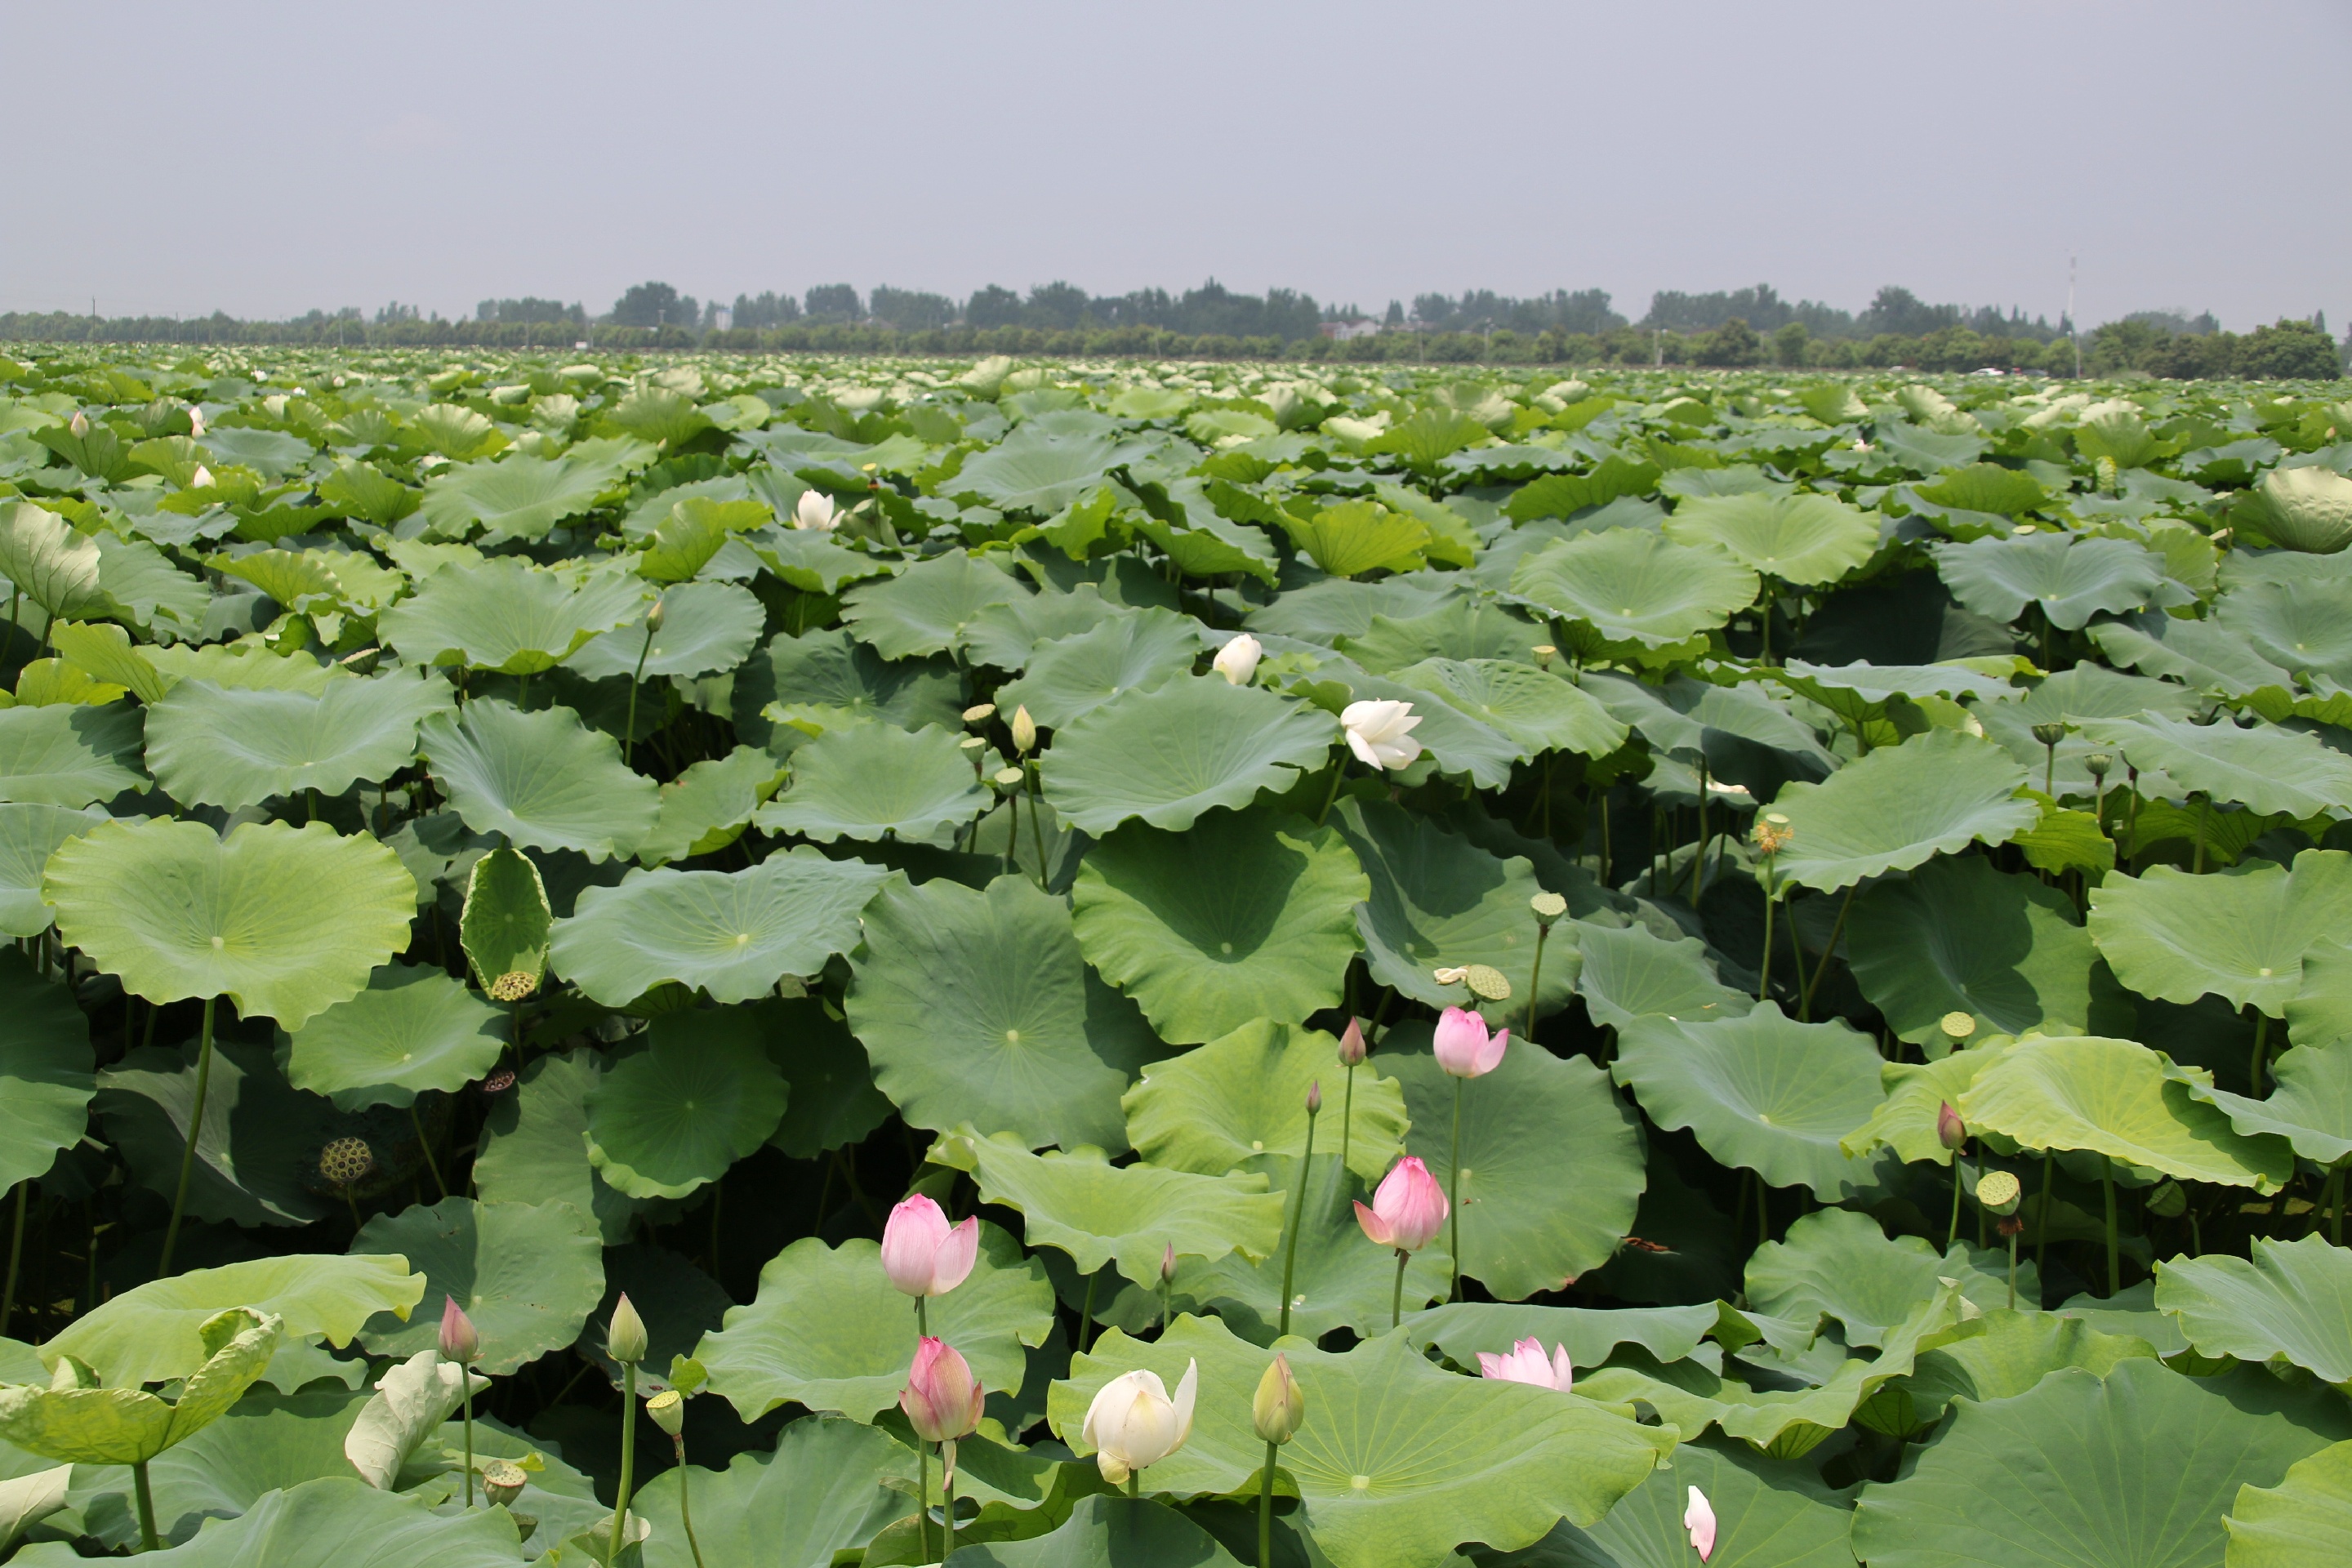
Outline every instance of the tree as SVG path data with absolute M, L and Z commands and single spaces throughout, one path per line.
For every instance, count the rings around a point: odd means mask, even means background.
M 992 283 L 976 291 L 968 300 L 965 310 L 965 321 L 975 329 L 991 329 L 1023 325 L 1024 310 L 1021 298 L 1014 290 Z
M 841 283 L 813 287 L 805 292 L 805 314 L 813 322 L 850 324 L 863 319 L 866 313 L 858 293 L 851 284 Z
M 2324 328 L 2311 321 L 2283 319 L 2271 327 L 2258 327 L 2240 342 L 2236 356 L 2238 374 L 2254 378 L 2332 380 L 2339 378 L 2342 369 L 2333 342 Z
M 800 302 L 791 294 L 764 291 L 757 297 L 738 293 L 732 310 L 732 323 L 737 329 L 767 330 L 798 320 L 801 315 Z
M 614 304 L 608 319 L 612 325 L 654 329 L 664 325 L 686 327 L 699 324 L 701 305 L 690 296 L 683 296 L 666 282 L 650 281 L 631 287 Z
M 956 320 L 957 310 L 953 300 L 940 294 L 901 289 L 883 284 L 873 289 L 869 302 L 871 318 L 901 332 L 943 328 Z
M 1785 367 L 1801 367 L 1806 363 L 1806 355 L 1811 335 L 1805 324 L 1799 321 L 1790 321 L 1779 328 L 1772 336 L 1773 358 L 1775 364 Z
M 1735 367 L 1752 365 L 1761 363 L 1763 356 L 1762 342 L 1746 320 L 1734 315 L 1711 332 L 1706 335 L 1696 346 L 1696 362 L 1708 366 Z

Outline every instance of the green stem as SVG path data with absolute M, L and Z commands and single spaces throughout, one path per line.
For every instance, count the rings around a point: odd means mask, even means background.
M 606 1568 L 613 1568 L 622 1549 L 626 1529 L 627 1513 L 633 1488 L 637 1401 L 635 1392 L 636 1363 L 624 1363 L 625 1395 L 622 1415 L 622 1444 L 620 1477 L 611 1540 L 608 1545 Z
M 1459 1191 L 1459 1152 L 1462 1108 L 1465 1080 L 1458 1077 L 1454 1080 L 1453 1130 L 1449 1167 L 1449 1244 L 1452 1280 L 1448 1298 L 1449 1301 L 1459 1298 L 1461 1274 L 1459 1235 L 1460 1206 Z
M 1708 835 L 1706 820 L 1706 797 L 1708 773 L 1706 763 L 1702 761 L 1698 769 L 1697 828 L 1698 837 L 1694 858 L 1690 902 L 1694 910 L 1698 907 L 1702 890 L 1702 881 Z
M 2210 795 L 2200 795 L 2200 808 L 2196 833 L 2193 871 L 2200 875 L 2205 868 L 2207 831 L 2210 810 Z
M 2111 1160 L 2102 1155 L 2102 1182 L 2105 1202 L 2105 1235 L 2108 1294 L 2111 1300 L 2119 1289 L 2120 1255 L 2116 1202 Z
M 1344 1196 L 1347 1186 L 1348 1162 L 1350 1151 L 1352 1126 L 1352 1083 L 1356 1064 L 1347 1065 L 1343 1103 L 1342 1153 L 1338 1182 Z
M 1128 1496 L 1131 1500 L 1139 1498 L 1139 1471 L 1130 1471 L 1128 1481 Z
M 2256 1026 L 2252 1048 L 2250 1078 L 2251 1085 L 2250 1093 L 2256 1098 L 2263 1096 L 2267 1054 L 2267 1031 L 2270 1016 L 2257 1006 Z
M 1392 1291 L 1391 1329 L 1395 1329 L 1401 1324 L 1402 1302 L 1405 1271 L 1409 1255 L 1403 1248 L 1398 1248 L 1397 1253 L 1397 1267 Z
M 1261 1482 L 1258 1513 L 1258 1568 L 1272 1568 L 1272 1513 L 1274 1479 L 1279 1445 L 1270 1441 L 1266 1445 L 1265 1466 Z
M 918 1457 L 919 1480 L 918 1560 L 929 1559 L 929 1452 L 919 1439 L 915 1445 Z
M 2009 1267 L 2008 1288 L 2008 1309 L 2013 1312 L 2016 1309 L 2016 1288 L 2018 1241 L 2017 1233 L 2013 1231 L 2008 1236 Z
M 201 1132 L 208 1087 L 216 999 L 207 995 L 203 1005 L 199 1060 L 193 1106 L 171 1213 L 159 1260 L 158 1278 L 169 1278 L 191 1176 L 195 1148 Z
M 1549 928 L 1549 923 L 1539 921 L 1531 969 L 1528 1004 L 1521 1035 L 1526 1041 L 1533 1041 L 1543 954 Z
M 1769 864 L 1768 860 L 1766 870 L 1765 892 L 1766 905 L 1764 919 L 1763 940 L 1757 1000 L 1760 1004 L 1768 999 L 1773 948 L 1775 909 L 1776 901 L 1770 883 Z
M 1948 1252 L 1957 1241 L 1962 1199 L 1958 1152 L 1955 1152 L 1951 1165 L 1952 1201 L 1946 1251 Z
M 2339 1247 L 2343 1245 L 2344 1178 L 2344 1165 L 2340 1162 L 2331 1172 L 2332 1191 L 2330 1243 Z
M 1344 757 L 1334 763 L 1330 787 L 1321 809 L 1315 821 L 1318 826 L 1323 824 L 1334 804 L 1344 776 L 1345 762 Z
M 449 1195 L 447 1187 L 439 1172 L 430 1142 L 422 1125 L 415 1100 L 412 1100 L 408 1107 L 409 1118 L 419 1142 L 428 1170 L 432 1175 L 441 1197 L 445 1199 Z
M 1824 978 L 1836 950 L 1859 883 L 1849 887 L 1832 925 L 1832 929 L 1810 981 L 1804 986 L 1801 1000 L 1801 1021 L 1811 1022 L 1811 1011 L 1815 992 Z
M 1307 1187 L 1310 1180 L 1317 1114 L 1310 1110 L 1297 1194 L 1293 1204 L 1286 1251 L 1277 1338 L 1288 1334 L 1292 1311 L 1295 1263 Z
M 633 765 L 633 753 L 635 720 L 643 670 L 649 655 L 651 642 L 656 635 L 649 617 L 646 634 L 631 683 L 626 719 L 622 737 L 625 765 Z
M 927 1297 L 918 1295 L 915 1300 L 915 1310 L 918 1321 L 918 1329 L 919 1340 L 928 1336 L 927 1319 Z
M 162 1547 L 156 1525 L 148 1464 L 142 1460 L 132 1463 L 135 1495 L 144 1552 L 159 1552 Z
M 1760 1173 L 1757 1171 L 1754 1175 L 1756 1184 L 1759 1248 L 1770 1243 L 1769 1206 L 1769 1190 Z
M 474 1491 L 475 1473 L 471 1418 L 471 1370 L 469 1364 L 461 1363 L 461 1394 L 463 1414 L 467 1507 L 470 1510 L 474 1505 Z
M 2037 1277 L 2042 1276 L 2045 1263 L 2051 1205 L 2053 1187 L 2054 1151 L 2045 1151 L 2042 1167 L 2042 1180 L 2038 1209 L 2036 1255 Z
M 1097 1285 L 1099 1275 L 1098 1271 L 1088 1275 L 1079 1329 L 1078 1352 L 1085 1352 L 1090 1346 Z
M 1046 888 L 1048 877 L 1048 865 L 1045 847 L 1042 833 L 1042 800 L 1038 773 L 1033 762 L 1025 766 L 1031 800 L 1031 817 L 1034 841 L 1039 863 L 1037 875 L 1041 890 Z
M 956 1531 L 954 1478 L 955 1442 L 949 1440 L 939 1445 L 942 1465 L 943 1498 L 943 1539 L 942 1563 L 954 1553 Z
M 1006 805 L 1009 815 L 1008 819 L 1007 840 L 1003 875 L 1012 875 L 1017 866 L 1017 840 L 1020 796 L 1017 792 L 1006 795 Z
M 5 1294 L 0 1296 L 0 1336 L 5 1336 L 13 1313 L 13 1308 L 19 1280 L 22 1248 L 26 1221 L 27 1194 L 30 1183 L 28 1179 L 18 1184 L 15 1192 L 12 1236 L 6 1271 Z
M 676 1465 L 679 1481 L 679 1497 L 682 1525 L 697 1568 L 705 1568 L 691 1518 L 688 1492 L 688 1470 L 686 1461 L 685 1441 L 681 1435 L 673 1438 Z

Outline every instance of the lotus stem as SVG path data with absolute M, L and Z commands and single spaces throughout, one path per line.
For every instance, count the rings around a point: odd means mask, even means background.
M 1274 1480 L 1279 1446 L 1270 1440 L 1266 1445 L 1264 1472 L 1262 1476 L 1258 1509 L 1258 1568 L 1272 1568 L 1272 1512 Z
M 1397 1253 L 1397 1266 L 1392 1290 L 1391 1321 L 1392 1331 L 1401 1325 L 1402 1303 L 1405 1271 L 1409 1255 L 1403 1248 L 1398 1248 Z
M 469 1363 L 460 1363 L 461 1405 L 463 1416 L 466 1488 L 466 1505 L 469 1510 L 474 1505 L 475 1471 L 471 1416 L 471 1371 Z
M 624 765 L 633 765 L 635 718 L 644 668 L 648 659 L 651 643 L 656 632 L 649 614 L 645 637 L 631 683 L 626 719 L 622 738 Z
M 689 1472 L 686 1461 L 685 1441 L 682 1433 L 673 1438 L 675 1460 L 679 1480 L 679 1499 L 682 1525 L 696 1568 L 705 1568 L 691 1519 L 688 1488 Z
M 2269 1015 L 2257 1006 L 2256 1020 L 2250 1074 L 2250 1095 L 2259 1098 L 2263 1095 L 2266 1065 Z
M 1129 1474 L 1128 1481 L 1128 1495 L 1130 1500 L 1139 1499 L 1139 1470 Z
M 1706 793 L 1708 782 L 1708 769 L 1703 758 L 1698 768 L 1697 829 L 1696 847 L 1694 855 L 1690 900 L 1695 910 L 1700 900 L 1706 847 L 1709 835 L 1706 821 Z
M 1948 1252 L 1957 1241 L 1962 1203 L 1959 1153 L 1955 1151 L 1951 1165 L 1952 1201 L 1946 1251 Z
M 1317 826 L 1323 824 L 1336 801 L 1345 773 L 1345 761 L 1344 756 L 1334 763 L 1330 788 L 1316 819 Z
M 1549 922 L 1538 920 L 1538 931 L 1532 961 L 1528 1007 L 1522 1032 L 1524 1039 L 1532 1042 L 1534 1038 L 1543 953 L 1549 929 Z
M 919 1511 L 917 1517 L 919 1559 L 927 1559 L 929 1555 L 929 1454 L 925 1446 L 919 1440 L 915 1445 L 918 1458 L 919 1479 Z
M 419 1142 L 427 1169 L 432 1175 L 441 1197 L 445 1199 L 449 1195 L 446 1184 L 442 1177 L 433 1152 L 430 1140 L 426 1135 L 418 1112 L 415 1100 L 412 1100 L 408 1107 L 409 1118 Z
M 1048 860 L 1042 828 L 1043 806 L 1038 766 L 1033 762 L 1024 765 L 1032 804 L 1030 814 L 1034 840 L 1038 860 L 1038 879 L 1041 889 L 1045 889 L 1048 879 Z
M 1079 1326 L 1077 1348 L 1082 1353 L 1090 1348 L 1091 1334 L 1097 1287 L 1099 1274 L 1099 1270 L 1088 1275 Z
M 143 1551 L 151 1552 L 161 1551 L 162 1546 L 156 1525 L 148 1462 L 141 1459 L 131 1464 L 137 1509 L 142 1533 Z
M 1003 874 L 1012 875 L 1017 865 L 1017 843 L 1020 795 L 1016 792 L 1006 795 L 1006 807 L 1009 814 Z
M 2042 1165 L 2042 1179 L 2037 1215 L 2037 1239 L 2035 1258 L 2038 1279 L 2044 1269 L 2053 1184 L 2054 1151 L 2045 1151 Z
M 1344 1197 L 1346 1188 L 1352 1130 L 1352 1083 L 1356 1064 L 1350 1063 L 1347 1066 L 1343 1099 L 1342 1150 L 1339 1172 L 1339 1185 Z
M 2210 794 L 2200 794 L 2199 800 L 2199 814 L 2196 832 L 2193 871 L 2200 875 L 2205 869 L 2208 823 L 2210 807 Z
M 1465 1080 L 1457 1077 L 1454 1080 L 1453 1130 L 1448 1177 L 1448 1202 L 1449 1246 L 1452 1279 L 1448 1300 L 1457 1300 L 1460 1292 L 1461 1268 L 1459 1237 L 1460 1205 L 1459 1194 L 1459 1153 L 1462 1109 Z
M 2119 1289 L 2120 1255 L 2116 1202 L 2111 1159 L 2102 1154 L 2102 1182 L 2105 1203 L 2106 1261 L 2110 1299 Z
M 2018 1247 L 2018 1231 L 2011 1230 L 2007 1237 L 2009 1257 L 2008 1290 L 2008 1309 L 2013 1312 L 2016 1309 L 2016 1290 Z
M 1824 977 L 1837 948 L 1848 913 L 1859 885 L 1858 881 L 1848 889 L 1811 980 L 1804 985 L 1801 1000 L 1801 1021 L 1811 1022 L 1811 1012 L 1814 994 Z
M 1307 1127 L 1297 1192 L 1292 1207 L 1288 1235 L 1286 1238 L 1277 1337 L 1288 1335 L 1292 1310 L 1295 1264 L 1307 1188 L 1311 1178 L 1315 1128 L 1318 1118 L 1317 1110 L 1310 1107 L 1307 1113 Z
M 1770 972 L 1773 948 L 1775 908 L 1776 900 L 1773 895 L 1768 865 L 1766 875 L 1763 939 L 1757 998 L 1759 1005 L 1769 998 Z
M 2343 1246 L 2344 1175 L 2344 1163 L 2340 1161 L 2331 1169 L 2329 1182 L 2330 1233 L 2331 1245 Z
M 624 1362 L 625 1396 L 622 1415 L 621 1470 L 611 1540 L 608 1543 L 606 1568 L 614 1568 L 623 1546 L 633 1487 L 635 1430 L 638 1411 L 636 1394 L 636 1363 Z
M 1770 1243 L 1769 1206 L 1769 1190 L 1760 1172 L 1753 1172 L 1757 1194 L 1759 1249 Z
M 918 1321 L 919 1348 L 920 1340 L 928 1336 L 927 1315 L 927 1297 L 919 1295 L 915 1299 L 915 1310 Z
M 19 1280 L 23 1241 L 26 1223 L 27 1192 L 31 1180 L 27 1179 L 17 1184 L 14 1194 L 12 1235 L 5 1279 L 5 1294 L 0 1294 L 0 1336 L 5 1336 L 12 1317 L 15 1299 Z
M 216 998 L 207 995 L 203 1004 L 198 1068 L 193 1105 L 171 1213 L 159 1260 L 158 1278 L 169 1278 L 190 1181 L 195 1148 L 201 1135 L 211 1060 Z

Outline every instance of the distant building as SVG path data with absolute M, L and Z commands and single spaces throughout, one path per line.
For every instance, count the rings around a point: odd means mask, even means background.
M 1381 323 L 1370 319 L 1361 317 L 1347 320 L 1324 321 L 1319 325 L 1320 335 L 1328 339 L 1345 341 L 1375 335 L 1381 331 Z
M 731 330 L 733 322 L 733 312 L 731 307 L 722 306 L 716 306 L 711 310 L 716 330 L 724 332 Z

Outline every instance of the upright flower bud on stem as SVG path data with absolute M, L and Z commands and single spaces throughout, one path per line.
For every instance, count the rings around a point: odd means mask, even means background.
M 1969 1134 L 1965 1124 L 1953 1107 L 1940 1102 L 1937 1119 L 1937 1135 L 1941 1145 L 1954 1156 L 1952 1163 L 1952 1203 L 1946 1250 L 1957 1242 L 1961 1204 L 1961 1180 L 1958 1157 L 1967 1143 Z
M 976 1430 L 984 1405 L 984 1390 L 959 1352 L 938 1338 L 925 1337 L 919 1342 L 908 1383 L 898 1402 L 919 1441 L 936 1445 L 942 1461 L 945 1524 L 941 1561 L 954 1552 L 954 1454 L 956 1442 Z M 928 1472 L 919 1447 L 919 1543 L 928 1549 Z
M 1342 1144 L 1340 1166 L 1340 1178 L 1344 1189 L 1352 1134 L 1352 1084 L 1355 1070 L 1368 1056 L 1368 1047 L 1358 1021 L 1351 1016 L 1339 1041 L 1338 1058 L 1346 1069 L 1343 1106 Z
M 633 1489 L 637 1404 L 635 1389 L 637 1366 L 649 1352 L 647 1330 L 625 1291 L 618 1298 L 607 1330 L 607 1353 L 623 1367 L 624 1376 L 621 1441 L 622 1461 L 616 1504 L 607 1545 L 606 1568 L 613 1568 L 625 1542 L 629 1503 Z
M 1160 1332 L 1164 1334 L 1171 1321 L 1171 1307 L 1173 1275 L 1176 1268 L 1177 1257 L 1171 1241 L 1165 1246 L 1159 1273 L 1161 1300 L 1160 1323 Z
M 1773 931 L 1777 898 L 1774 876 L 1777 856 L 1792 841 L 1795 834 L 1788 817 L 1780 812 L 1768 812 L 1759 816 L 1753 828 L 1753 838 L 1765 900 L 1763 942 L 1759 969 L 1758 1002 L 1769 999 L 1769 977 L 1774 952 Z
M 691 1518 L 685 1440 L 683 1436 L 685 1395 L 674 1387 L 659 1391 L 646 1402 L 645 1410 L 651 1420 L 673 1443 L 675 1467 L 678 1478 L 681 1522 L 697 1568 L 704 1568 Z
M 1376 1189 L 1371 1208 L 1358 1201 L 1354 1205 L 1360 1229 L 1377 1245 L 1395 1248 L 1398 1263 L 1392 1296 L 1392 1329 L 1400 1324 L 1403 1274 L 1410 1254 L 1426 1245 L 1445 1226 L 1450 1207 L 1445 1194 L 1419 1158 L 1409 1156 L 1399 1161 Z
M 463 1415 L 467 1507 L 471 1508 L 474 1502 L 474 1467 L 470 1413 L 471 1400 L 471 1365 L 480 1355 L 479 1335 L 467 1316 L 451 1297 L 445 1295 L 445 1306 L 438 1334 L 438 1351 L 442 1359 L 456 1363 L 461 1367 L 460 1384 Z
M 2016 1306 L 2017 1238 L 2023 1223 L 2016 1216 L 2022 1196 L 2021 1184 L 2014 1174 L 2004 1171 L 1987 1173 L 1977 1184 L 1977 1199 L 1981 1210 L 2000 1215 L 2000 1231 L 2007 1242 L 2009 1256 L 2008 1306 L 2013 1311 Z
M 1322 1103 L 1319 1079 L 1311 1082 L 1305 1101 L 1307 1122 L 1304 1151 L 1292 1206 L 1286 1240 L 1277 1337 L 1288 1334 L 1294 1303 L 1293 1288 L 1296 1258 L 1307 1191 L 1310 1184 L 1316 1124 Z
M 1459 1295 L 1461 1274 L 1459 1235 L 1460 1130 L 1465 1083 L 1493 1071 L 1503 1060 L 1510 1036 L 1507 1029 L 1490 1035 L 1485 1019 L 1472 1010 L 1450 1007 L 1444 1011 L 1434 1032 L 1433 1053 L 1441 1068 L 1453 1078 L 1455 1083 L 1447 1205 L 1450 1219 L 1449 1247 L 1452 1268 L 1451 1300 Z
M 1277 1353 L 1264 1373 L 1254 1398 L 1253 1419 L 1255 1433 L 1267 1445 L 1262 1474 L 1258 1520 L 1260 1568 L 1272 1568 L 1271 1530 L 1273 1490 L 1278 1447 L 1288 1443 L 1304 1424 L 1306 1400 L 1284 1353 Z

